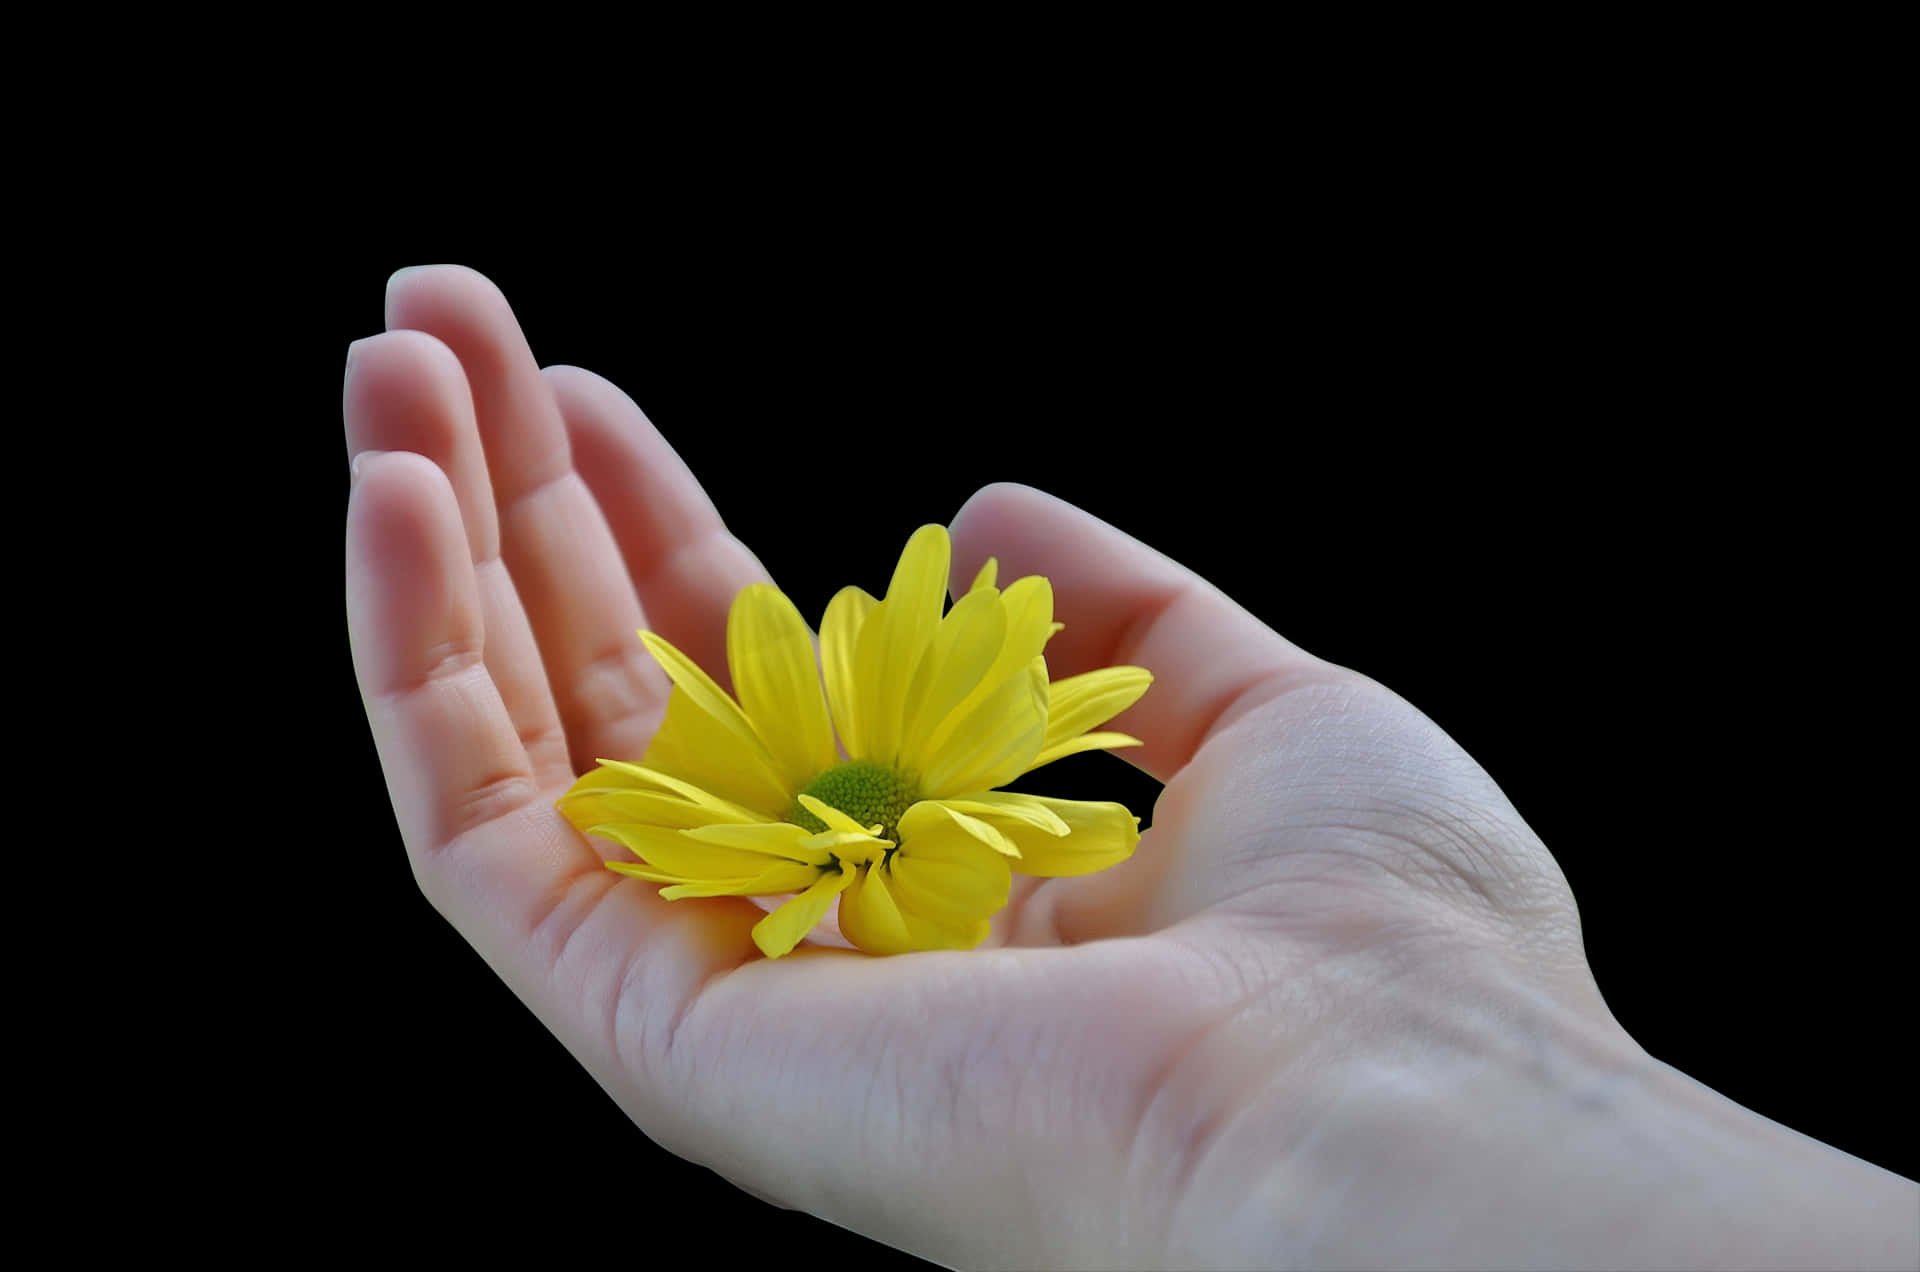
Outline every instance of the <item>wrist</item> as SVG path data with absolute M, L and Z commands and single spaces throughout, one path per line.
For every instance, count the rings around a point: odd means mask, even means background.
M 1251 1117 L 1239 1118 L 1208 1150 L 1209 1165 L 1189 1182 L 1180 1228 L 1204 1236 L 1191 1247 L 1196 1259 L 1227 1265 L 1525 1267 L 1906 1267 L 1920 1266 L 1920 1187 L 1794 1132 L 1729 1101 L 1649 1056 L 1593 1001 L 1576 1008 L 1541 993 L 1526 974 L 1492 970 L 1377 996 L 1358 1021 L 1289 1059 Z
M 1377 1245 L 1351 1254 L 1361 1263 L 1386 1267 L 1434 1262 L 1450 1266 L 1815 1268 L 1920 1266 L 1920 1187 L 1749 1111 L 1646 1054 L 1603 1009 L 1577 1010 L 1497 973 L 1477 992 L 1426 1011 L 1451 1017 L 1442 1028 L 1430 1016 L 1416 1032 L 1421 1051 L 1400 1070 L 1384 1067 L 1374 1075 L 1392 1093 L 1370 1127 L 1397 1206 L 1370 1225 L 1347 1224 L 1345 1234 L 1369 1236 Z

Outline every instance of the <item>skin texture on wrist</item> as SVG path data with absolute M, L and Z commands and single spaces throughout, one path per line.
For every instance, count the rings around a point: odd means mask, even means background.
M 1344 1056 L 1301 1052 L 1285 1067 L 1306 1081 L 1269 1084 L 1263 1100 L 1212 1143 L 1173 1217 L 1172 1266 L 1519 1268 L 1909 1268 L 1920 1258 L 1920 1190 L 1905 1179 L 1817 1142 L 1745 1109 L 1650 1057 L 1606 1015 L 1553 1000 L 1492 959 L 1460 975 L 1410 979 L 1376 1006 L 1382 1027 L 1364 1050 Z

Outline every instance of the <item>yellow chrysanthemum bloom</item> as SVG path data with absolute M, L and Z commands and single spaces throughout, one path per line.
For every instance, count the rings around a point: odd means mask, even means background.
M 797 894 L 755 925 L 752 937 L 770 958 L 786 954 L 818 924 L 837 895 L 841 933 L 872 954 L 978 946 L 1009 894 L 1012 870 L 1045 877 L 1090 873 L 1129 858 L 1138 840 L 1138 819 L 1120 804 L 1063 800 L 995 790 L 1031 770 L 1073 752 L 1141 744 L 1125 734 L 1089 731 L 1134 703 L 1152 681 L 1142 667 L 1113 667 L 1050 682 L 1042 651 L 1057 625 L 1049 581 L 1032 575 L 999 590 L 992 559 L 943 618 L 951 548 L 945 528 L 930 524 L 911 536 L 881 602 L 854 586 L 839 591 L 825 610 L 817 662 L 812 634 L 790 600 L 769 584 L 752 585 L 737 597 L 728 616 L 728 655 L 737 701 L 670 643 L 647 631 L 639 636 L 674 682 L 665 717 L 640 764 L 601 759 L 557 804 L 580 831 L 619 842 L 641 860 L 606 863 L 614 871 L 665 884 L 664 898 Z

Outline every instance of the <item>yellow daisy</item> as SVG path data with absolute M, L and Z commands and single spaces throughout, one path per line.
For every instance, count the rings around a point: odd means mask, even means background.
M 1152 682 L 1147 670 L 1123 665 L 1050 682 L 1042 650 L 1055 631 L 1051 584 L 1035 575 L 998 589 L 993 559 L 943 618 L 951 548 L 945 528 L 929 524 L 911 536 L 882 601 L 848 586 L 827 605 L 816 658 L 813 636 L 791 601 L 769 584 L 752 585 L 737 597 L 728 616 L 728 658 L 737 700 L 671 644 L 649 631 L 639 635 L 674 683 L 665 717 L 640 764 L 601 759 L 557 804 L 582 832 L 618 842 L 640 860 L 606 863 L 615 871 L 662 884 L 664 898 L 795 895 L 754 926 L 753 939 L 770 958 L 786 954 L 818 924 L 837 895 L 841 931 L 856 947 L 874 954 L 977 946 L 1008 897 L 1012 871 L 1045 876 L 1086 874 L 1129 858 L 1138 840 L 1138 819 L 1117 803 L 1061 800 L 995 789 L 1040 766 L 1074 752 L 1141 744 L 1126 734 L 1090 731 L 1135 702 Z

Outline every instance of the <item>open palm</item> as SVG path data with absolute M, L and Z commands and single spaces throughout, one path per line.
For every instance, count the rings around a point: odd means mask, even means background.
M 1021 882 L 986 949 L 873 958 L 820 945 L 766 962 L 748 934 L 764 911 L 744 899 L 662 902 L 653 885 L 612 874 L 552 803 L 598 757 L 639 757 L 663 713 L 670 686 L 634 634 L 647 626 L 723 677 L 727 604 L 764 573 L 636 406 L 611 384 L 579 368 L 537 368 L 503 296 L 481 276 L 449 266 L 397 275 L 387 294 L 387 332 L 352 349 L 344 408 L 356 473 L 347 526 L 348 599 L 355 665 L 401 829 L 423 891 L 652 1138 L 759 1194 L 940 1260 L 972 1264 L 1148 1265 L 1386 1259 L 1413 1235 L 1368 1230 L 1370 1200 L 1328 1181 L 1364 1173 L 1387 1184 L 1437 1164 L 1387 1133 L 1476 1088 L 1477 1068 L 1454 1065 L 1459 1091 L 1411 1093 L 1395 1082 L 1412 1060 L 1524 1047 L 1511 1003 L 1628 1054 L 1587 973 L 1572 902 L 1554 862 L 1482 770 L 1412 707 L 1370 680 L 1302 653 L 1178 565 L 1072 507 L 1020 486 L 985 489 L 953 521 L 957 579 L 994 554 L 1008 573 L 1048 575 L 1067 626 L 1046 650 L 1055 677 L 1118 662 L 1150 668 L 1156 688 L 1114 725 L 1147 741 L 1127 756 L 1167 784 L 1134 859 L 1092 878 Z

